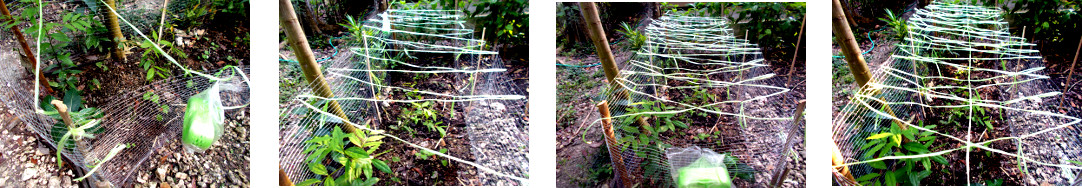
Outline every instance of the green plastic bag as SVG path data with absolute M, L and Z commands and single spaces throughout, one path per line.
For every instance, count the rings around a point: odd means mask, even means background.
M 684 188 L 729 188 L 731 185 L 731 179 L 726 168 L 727 167 L 708 167 L 712 166 L 705 158 L 701 158 L 694 163 L 702 163 L 700 164 L 693 164 L 679 169 L 677 182 L 679 187 Z
M 182 141 L 183 145 L 188 151 L 201 153 L 210 148 L 221 136 L 224 130 L 224 112 L 219 93 L 219 84 L 215 83 L 209 88 L 189 98 L 184 116 L 182 136 Z
M 729 188 L 732 184 L 725 162 L 726 155 L 722 154 L 718 154 L 708 149 L 702 149 L 696 146 L 692 146 L 687 148 L 669 148 L 666 152 L 670 165 L 670 171 L 677 186 L 681 188 Z

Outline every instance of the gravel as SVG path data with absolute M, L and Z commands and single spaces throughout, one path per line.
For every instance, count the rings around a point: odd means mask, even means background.
M 249 117 L 247 112 L 235 112 L 227 111 L 227 118 L 226 131 L 222 138 L 204 153 L 190 153 L 181 146 L 179 140 L 165 147 L 159 148 L 144 165 L 144 169 L 136 175 L 133 187 L 249 187 L 249 157 L 250 150 L 248 130 Z

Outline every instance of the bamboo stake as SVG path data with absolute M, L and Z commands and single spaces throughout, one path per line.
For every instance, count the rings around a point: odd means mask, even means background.
M 842 51 L 845 56 L 846 60 L 851 72 L 857 81 L 858 87 L 858 92 L 863 89 L 866 84 L 870 81 L 871 76 L 864 58 L 860 55 L 859 48 L 846 19 L 846 16 L 839 0 L 832 0 L 832 31 L 836 38 L 838 44 L 842 47 Z M 835 142 L 832 158 L 834 163 L 844 164 L 844 159 L 839 150 Z M 840 171 L 847 179 L 853 179 L 847 167 L 843 167 L 843 170 Z
M 292 5 L 289 0 L 279 0 L 279 13 L 281 25 L 285 30 L 289 44 L 292 50 L 296 55 L 298 63 L 301 65 L 302 71 L 312 90 L 320 97 L 329 98 L 333 98 L 334 96 L 321 71 L 319 64 L 317 64 L 315 59 L 296 16 Z M 330 99 L 327 104 L 331 108 L 328 110 L 346 121 L 350 120 L 345 114 L 338 102 Z M 341 124 L 345 131 L 350 133 L 359 132 L 356 128 L 345 124 Z
M 618 92 L 613 94 L 620 99 L 629 100 L 629 94 L 624 89 L 615 79 L 619 74 L 618 68 L 615 64 L 615 60 L 600 21 L 598 10 L 596 6 L 593 2 L 580 2 L 579 7 L 585 21 L 588 33 L 590 36 L 594 45 L 598 56 L 600 60 L 608 82 L 613 89 Z M 650 125 L 641 117 L 638 117 L 636 122 L 643 128 L 644 133 L 649 133 L 647 130 Z
M 782 163 L 780 168 L 775 169 L 771 183 L 772 187 L 779 187 L 785 176 L 787 176 L 789 170 L 790 169 L 786 168 L 788 155 L 787 155 L 790 151 L 794 140 L 792 136 L 797 134 L 797 130 L 799 129 L 799 124 L 802 120 L 804 111 L 806 106 L 806 100 L 802 100 L 798 102 L 796 111 L 793 117 L 792 125 L 791 125 L 787 134 L 789 137 L 784 145 L 783 145 L 781 154 L 779 155 L 780 159 L 778 160 Z
M 605 132 L 605 140 L 609 154 L 614 162 L 613 165 L 623 187 L 627 188 L 631 187 L 627 172 L 622 171 L 626 169 L 623 158 L 619 150 L 611 122 L 610 112 L 608 106 L 607 101 L 603 101 L 597 104 L 602 120 L 602 125 Z
M 159 28 L 157 34 L 155 42 L 158 43 L 160 42 L 160 39 L 162 35 L 165 35 L 162 32 L 163 27 L 164 29 L 164 20 L 167 13 L 169 2 L 169 0 L 165 0 L 162 7 L 162 12 L 160 18 Z
M 294 185 L 288 176 L 280 166 L 279 171 L 279 186 L 294 186 Z
M 126 41 L 125 37 L 120 29 L 118 18 L 115 13 L 108 13 L 106 20 L 106 25 L 110 32 L 112 36 L 112 40 L 115 46 L 113 52 L 114 59 L 122 61 L 126 61 L 126 57 L 127 51 L 124 45 Z M 115 0 L 104 0 L 106 4 L 110 7 L 114 7 L 118 9 L 119 7 L 116 6 Z
M 1074 70 L 1077 63 L 1080 50 L 1082 50 L 1082 38 L 1080 38 L 1079 43 L 1077 48 L 1076 46 L 1076 53 L 1069 70 L 1069 73 L 1064 84 L 1064 92 L 1066 92 L 1068 88 L 1071 84 L 1071 79 L 1073 75 Z M 1062 107 L 1063 103 L 1063 99 L 1067 97 L 1067 95 L 1063 95 L 1060 99 L 1060 104 Z
M 802 20 L 802 21 L 797 40 L 793 57 L 790 64 L 788 76 L 788 80 L 786 85 L 790 85 L 794 71 L 795 62 L 800 50 L 800 45 L 802 41 L 802 36 L 806 19 L 806 15 Z
M 862 88 L 870 81 L 871 77 L 868 67 L 863 57 L 860 53 L 860 50 L 856 41 L 848 24 L 845 20 L 846 17 L 841 6 L 840 0 L 832 0 L 833 8 L 832 28 L 838 43 L 841 47 L 846 59 L 848 65 L 858 84 L 858 88 Z
M 612 86 L 619 87 L 616 83 L 615 79 L 619 74 L 617 67 L 605 34 L 603 30 L 596 5 L 592 2 L 581 2 L 579 5 L 580 10 L 584 18 L 584 21 L 587 27 L 588 34 L 589 34 L 595 47 L 597 54 L 600 60 L 607 79 Z
M 53 100 L 49 103 L 55 107 L 59 115 L 61 116 L 64 123 L 68 128 L 69 131 L 74 130 L 75 126 L 73 121 L 68 111 L 68 107 L 60 100 Z M 64 147 L 64 143 L 58 143 L 57 148 L 57 153 L 61 152 L 62 148 Z M 61 159 L 58 159 L 59 165 L 61 167 L 63 167 L 63 163 Z M 80 138 L 76 136 L 75 139 L 77 143 Z
M 62 101 L 58 100 L 52 100 L 50 103 L 55 107 L 59 114 L 62 118 L 64 123 L 68 126 L 69 130 L 75 129 L 74 124 L 74 123 L 68 111 L 68 108 Z
M 13 24 L 11 29 L 15 37 L 18 41 L 22 50 L 28 61 L 39 67 L 37 59 L 34 54 L 34 53 L 30 48 L 19 27 L 17 24 Z M 54 93 L 51 87 L 47 78 L 42 74 L 37 74 L 39 80 L 41 80 L 40 84 L 46 93 Z M 6 2 L 0 1 L 0 13 L 2 13 L 5 18 L 10 18 L 4 22 L 14 22 L 11 15 L 9 10 L 6 6 Z

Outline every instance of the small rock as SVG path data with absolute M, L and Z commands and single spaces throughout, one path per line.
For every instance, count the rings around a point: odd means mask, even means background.
M 61 187 L 72 187 L 72 181 L 70 176 L 63 176 L 62 178 Z
M 36 176 L 38 172 L 39 171 L 35 168 L 27 168 L 22 174 L 20 181 L 26 181 Z
M 186 173 L 180 172 L 176 174 L 176 177 L 180 180 L 184 180 L 188 178 L 188 175 Z
M 50 153 L 50 149 L 45 147 L 38 147 L 36 151 L 36 154 L 39 155 L 49 155 Z
M 59 186 L 61 182 L 60 178 L 53 176 L 55 177 L 51 177 L 48 182 L 48 187 L 59 187 Z
M 160 180 L 164 181 L 166 177 L 167 169 L 167 167 L 165 166 L 161 166 L 157 169 L 157 173 L 159 180 Z

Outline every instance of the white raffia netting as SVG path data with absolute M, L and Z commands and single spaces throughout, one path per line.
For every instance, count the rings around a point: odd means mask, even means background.
M 669 187 L 676 186 L 669 171 L 670 163 L 665 154 L 666 149 L 696 146 L 736 158 L 738 163 L 726 162 L 735 186 L 767 186 L 775 170 L 788 169 L 791 176 L 803 178 L 803 169 L 792 169 L 785 166 L 804 160 L 803 153 L 792 148 L 793 144 L 803 142 L 803 121 L 793 122 L 798 100 L 789 88 L 784 87 L 786 79 L 774 77 L 773 72 L 765 62 L 758 46 L 736 37 L 727 20 L 715 18 L 691 16 L 671 12 L 651 23 L 645 30 L 647 41 L 642 49 L 622 67 L 614 85 L 605 93 L 611 113 L 617 143 L 607 143 L 618 182 L 621 176 L 630 177 L 628 185 Z M 648 136 L 636 121 L 643 116 L 657 137 Z M 697 139 L 698 134 L 717 135 L 709 141 Z M 799 187 L 804 184 L 786 180 L 782 186 Z M 669 122 L 680 122 L 688 126 L 674 126 L 667 128 Z M 696 159 L 679 159 L 678 163 L 688 163 Z M 736 174 L 750 174 L 751 177 L 736 177 Z M 657 116 L 674 116 L 665 121 Z M 624 163 L 624 169 L 617 168 L 618 163 Z
M 930 159 L 944 163 L 931 162 L 932 170 L 922 175 L 952 181 L 963 182 L 967 185 L 992 180 L 987 174 L 1013 172 L 1026 184 L 1046 183 L 1066 185 L 1078 182 L 1076 176 L 1082 165 L 1070 161 L 1082 161 L 1082 140 L 1079 136 L 1079 119 L 1053 109 L 1060 94 L 1046 75 L 1040 53 L 1022 38 L 1010 36 L 1007 23 L 1003 19 L 1001 10 L 976 6 L 937 2 L 917 10 L 908 22 L 909 34 L 896 48 L 894 54 L 875 71 L 872 80 L 852 97 L 833 122 L 833 140 L 844 160 L 844 164 L 835 164 L 835 168 L 846 167 L 856 179 L 865 175 L 886 173 L 883 169 L 897 169 L 915 161 Z M 887 146 L 869 137 L 890 131 L 892 124 L 919 132 L 918 136 Z M 835 169 L 835 182 L 844 185 L 855 185 L 862 182 L 852 182 Z M 929 150 L 920 152 L 898 146 L 914 142 Z M 872 154 L 868 148 L 895 147 Z M 913 173 L 926 170 L 919 165 Z M 976 159 L 997 159 L 1002 161 L 981 161 Z M 951 118 L 951 113 L 959 113 L 955 116 L 965 118 Z M 992 121 L 977 120 L 985 117 Z
M 453 111 L 455 105 L 463 106 L 465 112 L 457 114 L 465 122 L 470 146 L 470 156 L 461 156 L 436 154 L 438 158 L 450 159 L 450 164 L 461 166 L 459 174 L 475 170 L 483 185 L 524 185 L 528 172 L 528 130 L 525 120 L 526 93 L 511 80 L 496 52 L 483 50 L 484 41 L 472 38 L 474 30 L 465 22 L 465 16 L 458 11 L 391 9 L 373 16 L 363 22 L 363 37 L 344 37 L 341 44 L 335 44 L 336 55 L 326 58 L 316 57 L 323 63 L 323 72 L 335 97 L 330 99 L 315 96 L 306 84 L 285 104 L 280 127 L 281 146 L 280 151 L 280 165 L 290 179 L 298 182 L 321 177 L 310 172 L 308 166 L 311 161 L 303 151 L 312 144 L 304 143 L 312 137 L 328 134 L 335 125 L 354 126 L 370 134 L 375 130 L 384 131 L 395 125 L 384 125 L 380 122 L 399 119 L 388 114 L 388 108 L 396 108 L 403 104 L 430 102 L 437 106 L 449 106 Z M 379 133 L 388 137 L 383 139 L 383 146 L 376 152 L 407 152 L 400 150 L 381 149 L 393 143 L 428 151 L 439 150 L 431 142 L 414 140 L 411 134 L 396 130 Z M 350 120 L 346 122 L 317 107 L 329 100 L 337 101 Z M 406 85 L 393 81 L 420 78 L 443 79 L 446 83 L 435 85 Z M 418 161 L 411 157 L 396 163 L 385 157 L 376 158 L 388 162 L 392 169 Z M 332 161 L 318 161 L 331 168 L 337 168 Z M 425 126 L 411 127 L 421 133 L 429 130 Z M 436 114 L 441 119 L 449 119 L 453 114 Z M 500 103 L 502 108 L 489 108 L 495 103 Z M 298 76 L 292 79 L 304 79 Z

